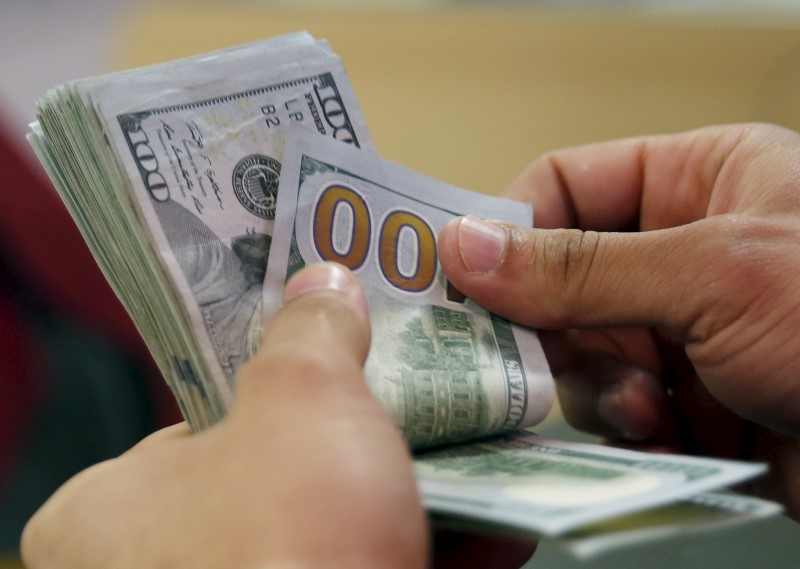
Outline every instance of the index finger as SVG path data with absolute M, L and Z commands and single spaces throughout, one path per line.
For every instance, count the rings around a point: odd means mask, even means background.
M 575 228 L 598 231 L 613 231 L 662 229 L 690 223 L 706 216 L 712 191 L 731 154 L 743 137 L 754 128 L 752 124 L 706 128 L 681 134 L 632 138 L 565 149 L 548 153 L 535 161 L 504 191 L 504 197 L 533 203 L 535 224 L 539 228 Z

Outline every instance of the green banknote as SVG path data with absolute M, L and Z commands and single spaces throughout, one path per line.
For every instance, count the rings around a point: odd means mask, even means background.
M 267 321 L 279 307 L 285 281 L 301 267 L 326 260 L 339 262 L 353 270 L 366 291 L 375 341 L 364 370 L 373 393 L 384 405 L 412 447 L 417 448 L 470 439 L 535 424 L 544 419 L 552 403 L 554 391 L 552 377 L 535 332 L 500 319 L 462 295 L 449 284 L 437 260 L 436 235 L 448 220 L 468 213 L 530 225 L 532 221 L 531 206 L 460 190 L 385 161 L 378 156 L 295 129 L 287 139 L 279 188 L 278 210 L 264 288 L 264 306 Z
M 161 65 L 76 81 L 51 90 L 38 104 L 40 121 L 32 126 L 30 140 L 104 272 L 140 330 L 193 429 L 203 428 L 222 418 L 231 404 L 237 371 L 258 347 L 261 330 L 261 289 L 274 226 L 277 186 L 286 128 L 290 123 L 355 146 L 371 148 L 370 137 L 341 61 L 326 44 L 303 32 Z
M 415 469 L 425 505 L 431 512 L 456 520 L 490 523 L 540 535 L 556 536 L 606 520 L 685 499 L 701 493 L 735 484 L 765 471 L 765 465 L 676 455 L 645 453 L 594 445 L 570 443 L 546 439 L 529 432 L 521 431 L 418 454 L 415 459 Z M 740 503 L 716 500 L 716 510 L 742 510 Z M 779 508 L 768 511 L 774 514 Z
M 576 445 L 543 439 L 520 429 L 539 422 L 547 414 L 553 397 L 553 383 L 534 332 L 498 319 L 451 288 L 436 261 L 436 235 L 451 217 L 471 213 L 518 223 L 530 223 L 532 213 L 524 205 L 470 193 L 424 177 L 361 150 L 294 129 L 287 139 L 279 188 L 278 213 L 264 288 L 265 322 L 279 309 L 285 281 L 303 266 L 323 261 L 337 261 L 352 269 L 366 291 L 373 330 L 373 346 L 365 367 L 367 382 L 415 450 L 415 470 L 425 506 L 440 522 L 485 524 L 505 530 L 556 536 L 589 524 L 666 504 L 763 473 L 764 465 L 632 452 L 591 445 Z M 476 440 L 492 433 L 506 433 Z
M 776 503 L 728 492 L 707 492 L 664 506 L 625 516 L 616 517 L 577 529 L 557 541 L 558 545 L 577 558 L 587 559 L 636 546 L 670 539 L 689 532 L 696 534 L 723 531 L 734 526 L 756 523 L 783 512 L 783 508 Z

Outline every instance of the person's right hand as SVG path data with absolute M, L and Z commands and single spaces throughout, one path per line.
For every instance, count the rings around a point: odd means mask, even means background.
M 463 293 L 490 310 L 522 324 L 557 331 L 543 335 L 565 417 L 576 427 L 650 448 L 771 462 L 771 475 L 758 483 L 766 494 L 784 501 L 790 514 L 800 516 L 800 184 L 800 134 L 767 124 L 710 128 L 679 135 L 631 139 L 554 152 L 534 162 L 510 187 L 506 196 L 534 203 L 537 230 L 467 217 L 451 222 L 439 235 L 440 258 L 449 280 Z

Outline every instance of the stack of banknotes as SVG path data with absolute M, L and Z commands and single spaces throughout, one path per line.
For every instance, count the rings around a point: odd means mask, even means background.
M 655 455 L 543 439 L 527 430 L 546 418 L 554 397 L 553 380 L 535 332 L 492 315 L 449 285 L 436 259 L 436 235 L 451 217 L 468 214 L 530 225 L 534 216 L 529 206 L 458 189 L 383 160 L 377 154 L 340 58 L 323 41 L 298 33 L 170 63 L 72 82 L 49 91 L 38 103 L 38 119 L 28 137 L 107 278 L 138 327 L 192 428 L 200 431 L 224 417 L 232 402 L 237 371 L 258 347 L 262 329 L 280 307 L 284 282 L 305 265 L 332 259 L 351 268 L 366 290 L 373 329 L 373 346 L 364 371 L 371 388 L 415 451 L 415 468 L 424 504 L 437 524 L 556 537 L 578 554 L 588 554 L 651 536 L 763 517 L 780 511 L 777 505 L 732 494 L 709 493 L 763 473 L 764 465 L 681 456 Z M 635 517 L 645 510 L 660 516 Z

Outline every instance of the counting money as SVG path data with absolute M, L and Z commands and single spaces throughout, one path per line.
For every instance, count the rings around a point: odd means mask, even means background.
M 449 218 L 469 213 L 530 225 L 530 207 L 462 191 L 388 163 L 363 151 L 373 146 L 342 64 L 326 43 L 301 33 L 139 70 L 74 82 L 52 90 L 39 103 L 39 120 L 28 137 L 105 274 L 139 328 L 193 428 L 202 429 L 223 417 L 230 406 L 237 369 L 257 349 L 264 315 L 268 320 L 278 308 L 285 280 L 306 264 L 329 259 L 350 266 L 366 289 L 372 317 L 374 346 L 364 370 L 374 392 L 413 447 L 420 449 L 510 431 L 498 437 L 417 454 L 415 468 L 424 504 L 434 518 L 498 531 L 561 535 L 583 526 L 587 533 L 568 538 L 581 551 L 595 551 L 660 533 L 656 528 L 598 534 L 596 523 L 734 483 L 761 471 L 763 466 L 677 457 L 655 457 L 543 440 L 517 429 L 543 420 L 553 399 L 553 384 L 536 335 L 486 312 L 450 286 L 436 260 L 436 235 Z M 714 504 L 754 517 L 776 512 L 778 508 L 726 500 Z
M 437 260 L 436 235 L 448 220 L 469 212 L 530 226 L 532 218 L 531 206 L 465 191 L 425 177 L 347 145 L 295 129 L 291 134 L 285 150 L 276 224 L 264 290 L 267 320 L 278 309 L 285 281 L 303 266 L 325 260 L 338 262 L 352 269 L 366 291 L 375 340 L 364 371 L 374 394 L 383 403 L 411 445 L 418 448 L 469 439 L 536 424 L 546 416 L 553 399 L 553 381 L 535 332 L 512 324 L 492 314 L 459 293 L 447 281 Z

